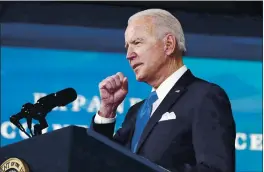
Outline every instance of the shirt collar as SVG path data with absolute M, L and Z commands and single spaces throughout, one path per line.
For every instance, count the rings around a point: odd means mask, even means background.
M 164 81 L 162 83 L 157 89 L 158 90 L 154 90 L 156 89 L 152 88 L 152 91 L 156 91 L 157 95 L 160 102 L 165 98 L 168 93 L 180 78 L 187 70 L 187 67 L 184 65 L 172 74 Z

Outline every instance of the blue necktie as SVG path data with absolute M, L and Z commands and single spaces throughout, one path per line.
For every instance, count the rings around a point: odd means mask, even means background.
M 145 127 L 145 126 L 150 118 L 150 117 L 152 110 L 152 105 L 158 98 L 156 93 L 155 91 L 150 94 L 150 96 L 146 100 L 141 108 L 137 117 L 137 119 L 134 134 L 132 139 L 132 143 L 131 148 L 132 152 L 136 152 L 138 143 L 141 135 Z

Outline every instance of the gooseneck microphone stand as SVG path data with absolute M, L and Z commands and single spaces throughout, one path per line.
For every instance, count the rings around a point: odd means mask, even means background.
M 46 120 L 47 113 L 49 113 L 54 107 L 61 106 L 65 106 L 76 99 L 77 97 L 77 92 L 72 88 L 66 88 L 66 89 L 53 93 L 39 99 L 35 104 L 29 103 L 24 104 L 20 112 L 10 117 L 10 121 L 29 137 L 33 137 L 42 134 L 42 130 L 48 127 L 48 124 Z M 27 124 L 29 130 L 31 135 L 28 134 L 23 127 L 20 122 L 20 120 L 24 118 L 26 118 Z M 34 125 L 34 132 L 32 132 L 32 119 L 36 119 L 39 123 Z
M 48 124 L 45 118 L 48 112 L 48 111 L 41 107 L 41 106 L 30 104 L 32 103 L 27 103 L 23 105 L 21 110 L 22 111 L 17 114 L 10 117 L 10 122 L 14 124 L 16 126 L 24 133 L 29 137 L 33 137 L 42 134 L 42 130 L 48 127 Z M 27 133 L 22 125 L 21 126 L 20 120 L 22 119 L 25 118 L 27 122 L 27 126 L 30 132 L 30 134 Z M 34 133 L 33 135 L 32 128 L 32 119 L 34 119 L 38 121 L 40 123 L 34 125 Z
M 35 124 L 34 127 L 34 136 L 40 135 L 42 134 L 42 130 L 48 127 L 48 124 L 46 120 L 47 113 L 50 111 L 48 111 L 42 106 L 38 104 L 35 104 L 35 107 L 31 110 L 30 114 L 31 118 L 32 118 L 38 121 L 39 123 L 40 124 Z

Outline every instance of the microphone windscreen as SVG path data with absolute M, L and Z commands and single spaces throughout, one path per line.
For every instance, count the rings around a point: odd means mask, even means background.
M 57 106 L 64 106 L 72 102 L 77 98 L 77 94 L 75 90 L 72 88 L 68 88 L 66 89 L 65 89 L 55 93 L 55 98 Z
M 35 105 L 38 108 L 43 108 L 49 111 L 50 110 L 57 106 L 65 106 L 73 101 L 77 98 L 77 94 L 75 90 L 72 88 L 67 88 L 65 89 L 48 95 L 39 99 Z

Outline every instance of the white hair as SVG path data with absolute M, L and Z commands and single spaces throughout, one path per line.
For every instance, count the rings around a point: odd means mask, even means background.
M 128 20 L 128 24 L 133 20 L 137 19 L 141 17 L 146 17 L 148 16 L 153 18 L 156 26 L 160 28 L 158 29 L 159 33 L 156 33 L 160 36 L 165 36 L 166 33 L 170 33 L 175 37 L 178 44 L 178 48 L 179 50 L 184 52 L 186 51 L 185 40 L 185 39 L 182 27 L 180 23 L 172 14 L 165 10 L 159 9 L 150 9 L 142 11 L 141 11 L 131 16 Z

